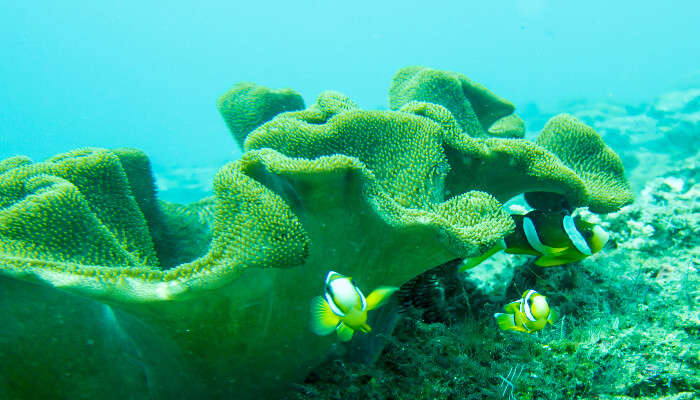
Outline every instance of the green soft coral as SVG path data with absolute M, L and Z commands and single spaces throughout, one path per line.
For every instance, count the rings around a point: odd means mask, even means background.
M 0 174 L 10 169 L 23 165 L 31 164 L 31 159 L 27 157 L 23 156 L 16 156 L 4 160 L 0 160 Z
M 15 246 L 5 246 L 8 237 L 3 235 L 0 264 L 3 275 L 39 282 L 110 303 L 110 324 L 129 334 L 142 325 L 126 323 L 118 310 L 125 310 L 153 329 L 185 355 L 176 361 L 207 385 L 207 396 L 235 395 L 239 398 L 286 390 L 280 383 L 298 380 L 324 356 L 332 339 L 313 335 L 307 329 L 309 300 L 322 290 L 323 278 L 329 268 L 352 275 L 363 288 L 400 284 L 435 265 L 464 256 L 501 237 L 511 228 L 511 221 L 495 199 L 484 193 L 468 193 L 426 208 L 406 208 L 393 199 L 370 170 L 356 158 L 339 154 L 309 159 L 289 158 L 269 148 L 246 153 L 241 160 L 221 169 L 214 180 L 215 201 L 211 241 L 208 252 L 200 258 L 164 271 L 143 266 L 126 267 L 136 261 L 123 251 L 121 259 L 111 253 L 122 248 L 98 216 L 114 201 L 109 195 L 84 197 L 76 185 L 62 178 L 43 174 L 37 176 L 12 169 L 1 181 L 23 187 L 36 179 L 56 182 L 17 196 L 2 209 L 4 217 L 15 217 L 14 234 L 22 236 L 27 225 L 35 226 L 31 238 L 48 237 L 65 230 L 71 234 L 60 245 L 83 255 L 80 242 L 87 241 L 89 258 L 54 256 L 61 249 L 43 248 L 28 253 Z M 31 379 L 5 389 L 21 395 L 38 381 L 47 392 L 68 385 L 64 379 L 57 383 L 52 375 L 34 371 Z M 118 162 L 119 158 L 111 152 L 94 149 L 56 158 L 77 167 L 76 159 L 106 159 Z M 81 351 L 81 343 L 73 344 L 79 348 L 50 349 L 59 361 Z M 30 368 L 30 361 L 17 356 L 7 360 L 18 368 Z M 90 162 L 96 170 L 85 174 L 103 175 L 104 164 Z M 62 203 L 45 201 L 37 195 L 62 197 Z M 121 191 L 132 191 L 122 171 Z M 38 204 L 46 211 L 26 212 L 31 204 Z M 74 216 L 82 214 L 81 227 L 72 226 Z M 79 334 L 67 326 L 58 336 Z M 31 285 L 17 289 L 23 292 L 43 290 Z M 205 208 L 185 214 L 197 219 Z M 41 163 L 33 165 L 35 170 L 51 169 Z M 136 226 L 147 226 L 143 216 Z
M 440 147 L 443 134 L 440 126 L 428 119 L 409 113 L 359 110 L 347 97 L 335 92 L 324 92 L 319 98 L 316 104 L 308 110 L 284 114 L 251 133 L 245 144 L 245 149 L 273 148 L 287 156 L 311 159 L 325 155 L 342 154 L 355 157 L 365 164 L 396 202 L 405 207 L 425 208 L 442 200 L 441 184 L 449 168 L 446 157 Z
M 171 232 L 165 221 L 169 216 L 163 213 L 156 197 L 156 188 L 152 175 L 150 162 L 144 152 L 138 150 L 125 148 L 111 150 L 117 156 L 126 176 L 129 190 L 144 218 L 148 228 L 160 266 L 166 268 L 179 264 L 183 261 L 183 254 L 193 248 L 182 243 L 182 237 L 177 237 L 177 231 Z M 202 235 L 191 235 L 200 224 L 189 221 L 191 229 L 187 229 L 188 235 L 195 237 Z M 179 214 L 175 210 L 171 210 L 171 219 Z M 192 259 L 188 254 L 184 256 L 187 260 Z M 197 245 L 196 249 L 201 247 Z M 206 243 L 203 247 L 206 248 Z
M 536 143 L 554 154 L 568 167 L 573 170 L 584 184 L 586 189 L 586 204 L 592 212 L 603 213 L 615 211 L 625 205 L 632 203 L 633 195 L 630 185 L 626 178 L 620 157 L 604 143 L 601 137 L 593 129 L 571 115 L 563 114 L 551 118 L 535 141 Z M 535 206 L 543 202 L 541 194 L 528 195 L 528 202 Z
M 520 117 L 514 114 L 511 114 L 500 119 L 493 123 L 488 129 L 488 134 L 493 137 L 508 138 L 523 138 L 526 130 L 525 123 Z
M 280 89 L 276 90 L 248 82 L 242 82 L 237 84 L 217 99 L 217 107 L 237 143 L 241 146 L 249 133 L 260 125 L 268 121 L 281 112 L 299 110 L 304 108 L 304 101 L 300 94 L 291 89 Z
M 82 264 L 121 264 L 130 266 L 155 267 L 159 266 L 152 240 L 142 212 L 130 191 L 126 174 L 118 157 L 113 152 L 91 149 L 82 149 L 51 158 L 45 162 L 33 164 L 24 161 L 0 174 L 0 226 L 2 241 L 0 245 L 3 251 L 19 256 L 63 262 L 74 262 Z
M 513 222 L 500 203 L 523 191 L 557 193 L 573 205 L 620 204 L 603 185 L 594 191 L 595 182 L 578 174 L 618 168 L 613 159 L 591 157 L 593 165 L 581 166 L 565 147 L 580 142 L 589 131 L 569 128 L 541 145 L 517 139 L 494 138 L 463 129 L 467 120 L 456 118 L 438 97 L 432 103 L 409 100 L 394 111 L 364 111 L 340 93 L 325 92 L 308 109 L 278 114 L 280 106 L 266 115 L 248 83 L 220 99 L 220 108 L 234 135 L 247 149 L 240 160 L 222 167 L 214 179 L 214 197 L 188 206 L 157 202 L 148 161 L 142 153 L 131 150 L 81 149 L 35 164 L 22 157 L 0 162 L 0 275 L 0 311 L 15 334 L 13 343 L 0 342 L 1 363 L 30 374 L 12 374 L 12 385 L 0 380 L 0 393 L 10 397 L 80 392 L 82 397 L 97 397 L 105 393 L 89 372 L 92 365 L 109 365 L 118 357 L 129 359 L 134 367 L 99 370 L 99 379 L 123 381 L 114 397 L 146 390 L 153 396 L 261 398 L 278 396 L 325 357 L 333 338 L 313 336 L 308 329 L 310 299 L 322 292 L 324 275 L 331 269 L 353 277 L 364 291 L 383 285 L 398 286 L 426 270 L 456 258 L 472 257 L 488 250 L 513 229 Z M 489 111 L 483 104 L 501 104 L 476 84 L 460 89 L 470 104 L 481 133 L 513 110 Z M 47 342 L 40 327 L 24 328 L 26 315 L 52 323 L 54 340 Z M 53 355 L 38 368 L 22 354 L 35 354 L 36 345 Z M 56 371 L 73 373 L 79 380 L 56 379 Z M 76 354 L 90 353 L 86 363 L 75 362 Z M 57 316 L 75 317 L 76 323 L 67 325 Z M 70 293 L 86 296 L 77 300 Z M 89 334 L 89 340 L 74 339 Z
M 396 110 L 413 101 L 427 102 L 441 105 L 451 112 L 464 132 L 475 137 L 485 137 L 490 135 L 502 137 L 523 137 L 525 130 L 524 124 L 518 123 L 519 118 L 508 120 L 491 130 L 492 125 L 502 118 L 510 116 L 515 108 L 511 102 L 496 95 L 480 84 L 471 80 L 462 74 L 454 72 L 438 70 L 421 66 L 413 66 L 400 69 L 393 78 L 389 93 L 389 105 L 392 110 Z
M 397 202 L 406 207 L 426 207 L 450 197 L 474 190 L 485 192 L 504 202 L 521 193 L 534 192 L 547 192 L 566 199 L 573 206 L 590 206 L 593 211 L 616 209 L 622 206 L 619 191 L 626 183 L 620 161 L 590 128 L 583 129 L 565 128 L 557 138 L 556 152 L 549 151 L 547 147 L 523 140 L 507 138 L 476 138 L 464 131 L 448 109 L 436 104 L 423 102 L 409 102 L 397 111 L 362 111 L 348 98 L 336 92 L 325 92 L 320 95 L 316 103 L 306 110 L 282 114 L 252 132 L 244 144 L 246 150 L 272 148 L 291 157 L 311 158 L 338 153 L 356 157 L 368 167 Z M 583 142 L 588 142 L 596 137 L 598 141 L 591 147 L 586 170 L 571 161 Z M 600 175 L 609 174 L 617 179 L 596 180 L 596 172 Z M 564 118 L 554 117 L 552 124 Z

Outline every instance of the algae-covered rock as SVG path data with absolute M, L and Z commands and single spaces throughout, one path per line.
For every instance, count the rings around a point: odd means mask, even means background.
M 666 140 L 666 147 L 679 153 L 682 157 L 696 154 L 700 149 L 700 142 L 698 138 L 700 134 L 700 88 L 668 93 L 659 97 L 647 112 L 652 116 L 658 119 L 658 130 Z
M 639 193 L 647 182 L 657 176 L 671 170 L 675 161 L 697 154 L 700 149 L 700 111 L 700 90 L 696 87 L 662 94 L 641 104 L 630 105 L 608 100 L 602 101 L 581 100 L 561 105 L 568 112 L 593 128 L 601 135 L 607 145 L 614 149 L 617 154 L 621 156 L 630 183 L 635 194 Z M 528 122 L 537 116 L 528 115 Z
M 696 234 L 700 224 L 700 154 L 675 163 L 673 168 L 648 182 L 634 204 L 623 208 L 617 212 L 609 214 L 604 222 L 619 246 L 628 250 L 641 250 L 654 254 L 669 254 L 669 245 L 683 249 L 685 255 L 697 257 L 700 262 L 700 237 Z
M 677 114 L 688 114 L 700 111 L 700 89 L 697 88 L 693 89 L 669 92 L 658 97 L 652 106 L 650 112 L 652 115 L 659 116 L 665 116 Z

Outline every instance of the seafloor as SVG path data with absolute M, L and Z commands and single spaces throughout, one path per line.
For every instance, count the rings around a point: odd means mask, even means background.
M 566 106 L 578 117 L 594 127 L 622 158 L 636 194 L 635 203 L 598 219 L 613 236 L 603 251 L 581 262 L 557 267 L 537 267 L 529 257 L 499 255 L 461 276 L 436 269 L 425 280 L 438 288 L 427 310 L 406 309 L 392 334 L 380 336 L 388 343 L 374 364 L 354 361 L 353 348 L 340 348 L 286 398 L 290 399 L 696 399 L 700 390 L 700 154 L 700 88 L 666 93 L 649 103 L 633 106 L 600 102 L 575 102 Z M 530 287 L 548 295 L 549 304 L 561 314 L 555 325 L 533 335 L 499 331 L 491 315 Z M 546 121 L 546 113 L 524 115 L 525 120 Z

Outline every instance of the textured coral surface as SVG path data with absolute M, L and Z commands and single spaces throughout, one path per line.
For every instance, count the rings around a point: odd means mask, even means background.
M 106 395 L 122 399 L 130 393 L 146 393 L 152 398 L 234 397 L 247 398 L 273 397 L 287 391 L 291 382 L 300 382 L 328 353 L 334 338 L 313 336 L 308 330 L 309 300 L 322 291 L 323 279 L 329 268 L 353 277 L 366 292 L 380 285 L 398 286 L 439 264 L 483 253 L 513 229 L 513 222 L 500 203 L 526 191 L 547 192 L 576 206 L 611 212 L 630 201 L 619 161 L 593 130 L 573 119 L 561 129 L 551 131 L 542 145 L 519 139 L 492 137 L 485 133 L 496 121 L 511 114 L 513 106 L 460 75 L 437 73 L 455 78 L 461 91 L 460 106 L 474 113 L 478 127 L 452 114 L 447 100 L 417 98 L 410 93 L 426 93 L 422 79 L 403 87 L 408 100 L 396 111 L 364 111 L 340 93 L 325 92 L 306 110 L 285 112 L 303 106 L 293 91 L 274 91 L 251 84 L 240 84 L 219 99 L 219 107 L 235 138 L 246 150 L 241 159 L 221 167 L 213 182 L 214 196 L 185 206 L 157 201 L 147 156 L 136 150 L 79 149 L 36 164 L 20 156 L 0 162 L 0 309 L 8 327 L 0 342 L 3 373 L 0 394 L 20 398 L 30 393 L 48 398 L 57 393 L 74 393 L 70 398 L 105 397 L 103 385 L 119 387 Z M 584 163 L 578 153 L 580 141 L 587 143 Z M 523 125 L 510 119 L 499 132 Z

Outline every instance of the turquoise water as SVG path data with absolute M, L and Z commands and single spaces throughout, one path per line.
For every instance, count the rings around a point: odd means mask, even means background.
M 697 2 L 508 0 L 499 2 L 432 1 L 170 2 L 0 2 L 0 399 L 640 399 L 690 400 L 700 393 L 700 8 Z
M 129 146 L 145 150 L 156 163 L 178 165 L 228 159 L 238 149 L 228 136 L 214 105 L 216 97 L 237 81 L 251 81 L 270 87 L 290 87 L 300 92 L 309 105 L 322 90 L 331 89 L 346 93 L 365 109 L 386 107 L 386 90 L 395 71 L 410 64 L 461 72 L 514 102 L 520 110 L 532 102 L 550 107 L 561 100 L 588 98 L 639 102 L 671 88 L 697 73 L 700 60 L 698 45 L 700 9 L 695 2 L 609 1 L 562 4 L 546 0 L 490 2 L 436 1 L 432 2 L 360 1 L 245 2 L 231 1 L 147 3 L 130 0 L 114 3 L 69 0 L 31 4 L 2 1 L 0 17 L 0 44 L 3 60 L 0 64 L 1 158 L 21 153 L 39 159 L 80 146 L 116 147 Z

